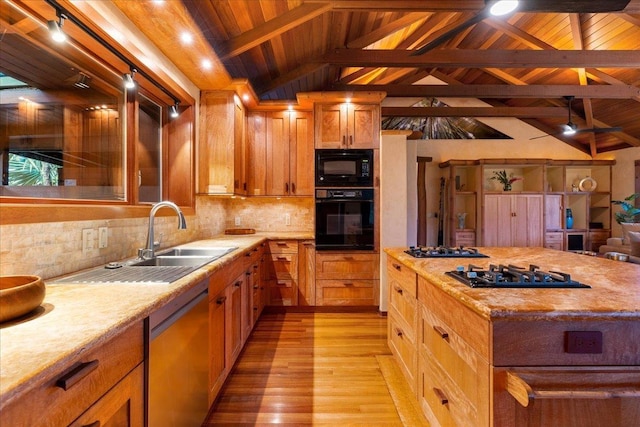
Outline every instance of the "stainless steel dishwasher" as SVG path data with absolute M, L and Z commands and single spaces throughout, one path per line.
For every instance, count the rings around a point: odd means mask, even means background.
M 147 403 L 147 425 L 151 427 L 172 426 L 200 426 L 206 417 L 208 410 L 208 342 L 209 338 L 208 313 L 208 281 L 204 280 L 196 286 L 173 300 L 148 317 L 148 342 Z

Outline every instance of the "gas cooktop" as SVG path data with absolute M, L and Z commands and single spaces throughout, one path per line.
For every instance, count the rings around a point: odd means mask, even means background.
M 487 270 L 473 265 L 469 265 L 467 271 L 461 266 L 454 271 L 449 271 L 445 273 L 468 286 L 475 288 L 590 288 L 590 286 L 581 283 L 572 279 L 569 274 L 556 271 L 542 271 L 537 265 L 530 265 L 528 269 L 512 265 L 496 265 L 490 264 Z
M 471 258 L 488 257 L 488 256 L 478 252 L 478 250 L 474 248 L 467 248 L 462 246 L 456 247 L 446 247 L 442 246 L 434 247 L 426 247 L 422 246 L 416 247 L 412 246 L 404 252 L 416 258 L 452 257 L 460 257 Z

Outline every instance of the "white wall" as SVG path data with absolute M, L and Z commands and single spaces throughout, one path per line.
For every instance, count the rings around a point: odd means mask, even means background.
M 381 139 L 380 158 L 380 173 L 382 177 L 380 187 L 380 247 L 404 247 L 417 244 L 417 198 L 416 181 L 417 177 L 416 158 L 416 141 L 406 141 L 406 135 L 383 135 Z M 387 311 L 388 303 L 386 268 L 387 257 L 383 250 L 380 255 L 380 311 Z

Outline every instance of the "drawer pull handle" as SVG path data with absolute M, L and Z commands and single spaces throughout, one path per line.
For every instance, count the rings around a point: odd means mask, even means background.
M 400 328 L 396 328 L 395 331 L 395 332 L 398 337 L 402 337 L 403 336 L 403 332 Z
M 441 327 L 439 326 L 433 326 L 433 329 L 439 334 L 442 339 L 448 339 L 449 335 L 448 332 Z
M 396 270 L 401 271 L 401 266 L 399 264 L 393 263 L 392 264 L 392 265 Z
M 222 296 L 224 297 L 221 297 L 216 300 L 216 304 L 220 305 L 224 303 L 226 301 L 227 297 L 226 296 Z
M 240 287 L 242 283 L 241 281 L 238 281 L 234 283 L 235 288 L 236 287 Z
M 444 405 L 448 404 L 448 399 L 444 392 L 438 388 L 435 388 L 434 386 L 433 390 L 436 395 L 440 401 L 441 404 Z
M 100 421 L 98 420 L 92 423 L 83 425 L 82 427 L 100 427 L 101 425 Z
M 574 383 L 564 384 L 546 384 L 536 387 L 536 385 L 527 383 L 521 376 L 514 372 L 507 372 L 506 387 L 507 392 L 518 402 L 524 407 L 529 406 L 535 399 L 596 399 L 627 398 L 636 398 L 640 397 L 640 388 L 621 385 L 614 382 L 610 384 L 605 383 L 601 383 L 596 386 L 591 384 Z M 590 371 L 598 374 L 606 372 Z M 544 385 L 548 386 L 545 390 Z
M 344 285 L 347 286 L 353 286 L 354 284 L 350 282 L 345 282 Z
M 244 254 L 245 257 L 249 257 L 252 255 L 248 252 Z
M 99 361 L 96 359 L 88 362 L 84 362 L 79 364 L 69 372 L 60 378 L 56 382 L 56 386 L 61 388 L 66 391 L 79 382 L 98 367 Z
M 256 285 L 254 285 L 253 288 L 255 290 L 259 289 L 260 288 Z
M 248 271 L 244 274 L 247 276 L 251 276 L 253 273 L 249 271 Z
M 277 242 L 276 245 L 279 246 L 284 246 L 284 247 L 288 246 L 287 243 L 288 242 Z
M 397 286 L 396 285 L 395 290 L 398 294 L 403 295 L 403 289 Z

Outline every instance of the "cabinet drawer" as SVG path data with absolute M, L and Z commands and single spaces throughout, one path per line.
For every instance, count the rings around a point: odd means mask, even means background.
M 274 254 L 279 253 L 288 253 L 297 254 L 298 250 L 298 240 L 278 240 L 276 241 L 269 241 L 268 244 L 270 253 Z
M 375 280 L 379 279 L 379 259 L 378 254 L 338 254 L 316 253 L 316 279 L 322 279 L 329 280 L 336 279 L 340 280 L 349 279 L 366 279 Z
M 417 279 L 417 274 L 410 268 L 402 264 L 396 260 L 388 256 L 387 261 L 387 273 L 390 293 L 396 291 L 401 290 L 407 293 L 414 298 L 416 297 Z
M 432 425 L 453 426 L 474 426 L 481 427 L 489 425 L 489 397 L 487 396 L 475 402 L 470 402 L 467 397 L 449 377 L 450 371 L 445 371 L 435 358 L 427 352 L 420 352 L 418 360 L 419 367 L 418 388 L 417 392 L 420 405 L 425 415 Z M 487 388 L 479 389 L 478 393 L 485 393 L 488 388 L 488 382 L 489 369 L 487 364 L 485 377 L 486 381 L 483 386 Z M 472 378 L 468 378 L 470 387 L 476 385 Z
M 378 305 L 378 280 L 316 280 L 316 305 L 321 306 L 367 306 Z
M 138 322 L 112 339 L 92 349 L 73 358 L 57 374 L 47 379 L 45 383 L 33 389 L 17 401 L 4 408 L 0 414 L 0 426 L 49 426 L 68 425 L 88 408 L 134 368 L 143 361 L 143 322 Z
M 266 273 L 266 278 L 270 280 L 289 280 L 296 279 L 298 274 L 298 254 L 290 254 L 282 253 L 280 254 L 271 254 L 271 262 L 267 264 Z
M 291 280 L 268 280 L 268 287 L 269 305 L 276 306 L 293 306 L 297 305 L 297 287 L 295 281 Z
M 415 297 L 403 287 L 392 280 L 389 283 L 389 297 L 388 299 L 389 307 L 394 309 L 394 313 L 401 317 L 405 322 L 415 330 L 417 326 L 418 320 L 417 301 Z
M 466 347 L 471 348 L 486 360 L 489 360 L 490 325 L 488 320 L 483 318 L 432 284 L 422 277 L 418 277 L 418 301 L 423 304 L 424 312 L 428 313 L 432 322 L 438 322 L 431 326 L 438 326 L 451 336 L 453 332 Z M 455 346 L 458 341 L 448 340 Z
M 417 348 L 415 327 L 407 325 L 397 313 L 393 307 L 389 307 L 388 318 L 388 344 L 398 363 L 412 391 L 415 393 L 417 384 L 417 374 L 418 370 L 417 357 Z
M 527 365 L 546 366 L 627 365 L 640 365 L 640 323 L 634 320 L 598 321 L 591 320 L 583 322 L 577 321 L 504 321 L 493 322 L 493 347 L 501 351 L 494 352 L 493 361 L 494 366 L 523 366 Z M 602 341 L 601 353 L 567 353 L 567 343 L 572 337 L 572 331 L 584 332 L 589 330 L 601 335 Z M 574 339 L 584 339 L 579 335 L 573 335 Z

